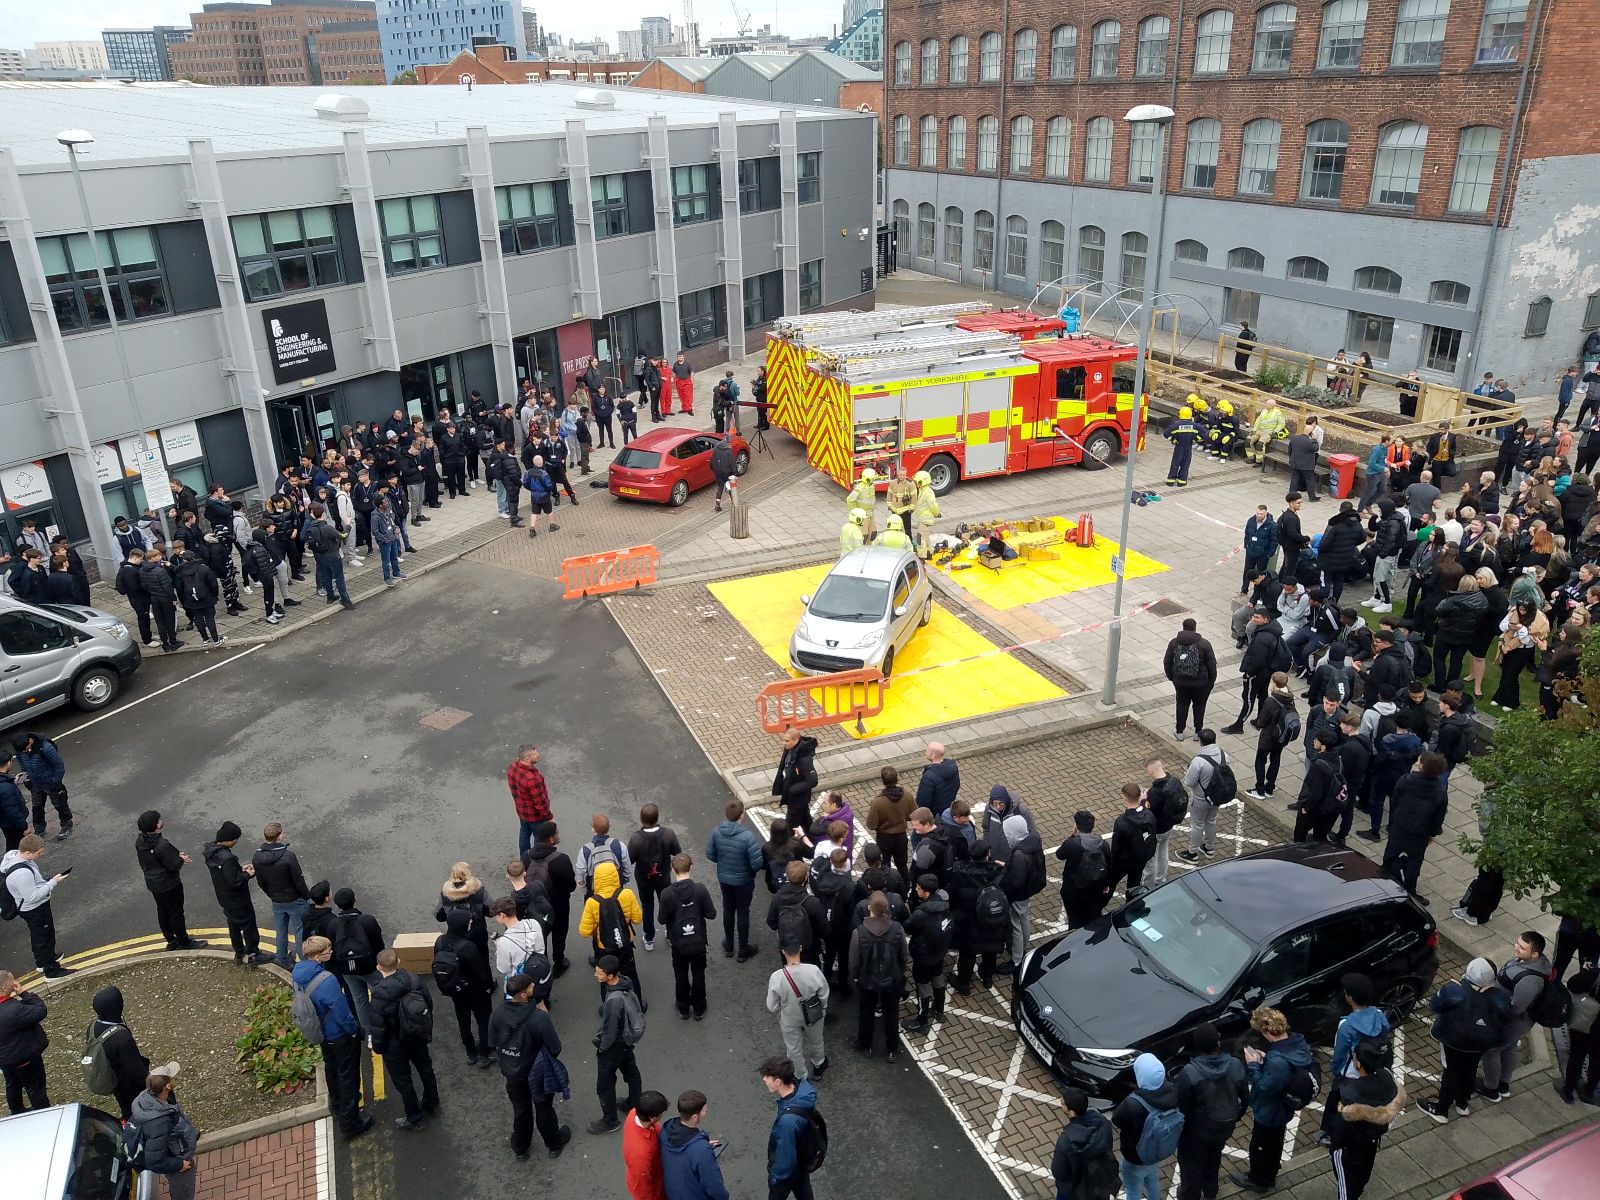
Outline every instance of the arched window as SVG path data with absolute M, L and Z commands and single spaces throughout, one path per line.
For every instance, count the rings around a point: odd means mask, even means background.
M 964 215 L 962 209 L 955 207 L 947 207 L 944 212 L 944 263 L 958 267 L 962 266 L 964 261 Z
M 1116 21 L 1103 21 L 1093 26 L 1091 53 L 1091 78 L 1116 78 L 1117 66 L 1120 47 L 1120 23 Z
M 893 123 L 893 160 L 896 165 L 909 165 L 910 159 L 910 121 L 908 115 L 900 114 L 895 117 Z
M 1252 59 L 1252 70 L 1263 73 L 1281 73 L 1289 70 L 1297 12 L 1295 4 L 1277 3 L 1264 8 L 1257 14 Z
M 1148 238 L 1144 233 L 1130 232 L 1122 235 L 1120 273 L 1122 286 L 1128 290 L 1124 298 L 1135 301 L 1142 300 L 1144 295 L 1148 246 Z
M 992 271 L 994 266 L 995 234 L 995 222 L 993 214 L 986 210 L 979 210 L 975 215 L 974 269 L 985 272 Z
M 948 82 L 953 85 L 968 83 L 969 39 L 965 36 L 957 36 L 950 39 Z
M 1047 282 L 1061 279 L 1065 274 L 1065 227 L 1058 221 L 1048 220 L 1043 222 L 1040 229 L 1041 247 L 1041 278 Z
M 1211 190 L 1215 189 L 1221 128 L 1220 121 L 1210 118 L 1203 118 L 1190 122 L 1187 132 L 1183 187 L 1197 190 Z
M 1055 80 L 1072 80 L 1075 76 L 1075 60 L 1077 44 L 1077 28 L 1071 25 L 1063 25 L 1055 28 L 1051 35 L 1050 60 L 1050 79 Z
M 892 218 L 898 244 L 906 248 L 909 253 L 910 246 L 910 228 L 909 203 L 904 200 L 894 200 L 892 207 Z
M 1184 239 L 1177 242 L 1175 248 L 1175 256 L 1178 261 L 1205 263 L 1208 257 L 1207 247 L 1201 242 L 1191 239 Z
M 1367 0 L 1332 0 L 1323 7 L 1317 65 L 1319 69 L 1343 69 L 1354 70 L 1359 67 L 1368 7 Z
M 1009 169 L 1011 174 L 1026 176 L 1032 174 L 1033 150 L 1033 119 L 1027 116 L 1020 116 L 1012 119 L 1010 126 L 1010 160 Z
M 1495 127 L 1474 126 L 1461 129 L 1448 206 L 1452 213 L 1481 214 L 1486 212 L 1492 192 L 1501 140 L 1501 130 Z
M 1020 30 L 1013 36 L 1013 79 L 1017 82 L 1033 82 L 1035 77 L 1037 44 L 1037 32 L 1029 28 Z
M 996 172 L 998 168 L 999 142 L 999 118 L 992 116 L 979 117 L 977 128 L 977 160 L 976 169 L 980 172 Z
M 1286 275 L 1287 279 L 1324 284 L 1328 283 L 1329 275 L 1328 264 L 1317 258 L 1308 256 L 1299 256 L 1290 259 L 1287 264 Z
M 1060 115 L 1047 120 L 1044 169 L 1045 177 L 1063 179 L 1068 177 L 1070 169 L 1071 121 Z
M 1135 76 L 1146 78 L 1160 78 L 1166 73 L 1167 57 L 1170 32 L 1170 19 L 1164 16 L 1154 16 L 1142 21 L 1138 28 L 1136 52 Z
M 1239 194 L 1272 196 L 1275 190 L 1281 134 L 1279 121 L 1263 118 L 1248 122 L 1243 128 L 1238 188 Z
M 894 82 L 896 86 L 905 86 L 911 83 L 911 45 L 909 41 L 901 41 L 895 45 L 893 53 L 893 64 Z
M 1428 132 L 1427 126 L 1413 122 L 1394 122 L 1379 129 L 1377 150 L 1369 199 L 1372 204 L 1397 207 L 1415 208 Z
M 1091 225 L 1082 227 L 1079 232 L 1077 265 L 1079 274 L 1096 284 L 1102 283 L 1104 278 L 1104 260 L 1105 234 L 1103 228 Z
M 967 122 L 965 116 L 951 116 L 947 122 L 946 141 L 946 167 L 952 171 L 964 171 L 966 161 L 966 144 Z
M 999 32 L 991 31 L 981 35 L 979 49 L 979 82 L 996 82 L 1000 79 L 1001 63 L 1001 44 Z
M 1390 65 L 1400 67 L 1437 67 L 1440 63 L 1448 22 L 1450 0 L 1402 0 L 1398 12 Z
M 1470 301 L 1471 290 L 1469 286 L 1461 282 L 1449 280 L 1437 280 L 1430 283 L 1429 303 L 1466 307 Z
M 1097 182 L 1108 182 L 1110 177 L 1113 129 L 1110 119 L 1106 117 L 1093 117 L 1085 125 L 1085 145 L 1084 180 Z
M 1220 74 L 1228 71 L 1233 25 L 1233 13 L 1223 10 L 1214 10 L 1201 16 L 1196 25 L 1195 59 L 1194 74 Z
M 937 39 L 929 38 L 921 42 L 920 59 L 920 82 L 926 86 L 939 84 L 939 68 L 940 44 Z
M 1354 288 L 1358 290 L 1389 295 L 1400 295 L 1403 281 L 1401 276 L 1389 268 L 1378 266 L 1367 266 L 1356 270 L 1354 277 Z
M 1006 220 L 1005 274 L 1014 277 L 1027 277 L 1028 246 L 1028 229 L 1027 222 L 1022 216 L 1010 215 Z
M 917 236 L 917 254 L 918 258 L 933 259 L 935 252 L 936 223 L 934 206 L 930 203 L 921 203 L 918 207 Z
M 1229 251 L 1228 258 L 1228 268 L 1235 270 L 1258 272 L 1264 272 L 1265 262 L 1264 255 L 1250 247 L 1237 247 Z
M 1126 182 L 1133 186 L 1148 185 L 1153 182 L 1160 131 L 1155 122 L 1133 122 L 1130 131 L 1130 143 Z
M 919 125 L 918 154 L 918 166 L 930 168 L 937 168 L 939 164 L 937 154 L 937 138 L 938 118 L 931 115 L 924 115 L 921 119 Z
M 1302 199 L 1338 201 L 1341 195 L 1349 140 L 1349 128 L 1344 122 L 1331 119 L 1323 119 L 1312 123 L 1307 130 L 1300 193 Z

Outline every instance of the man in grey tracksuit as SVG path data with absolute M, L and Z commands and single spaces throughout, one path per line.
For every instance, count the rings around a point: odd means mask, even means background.
M 1482 1058 L 1482 1086 L 1475 1089 L 1477 1094 L 1497 1103 L 1510 1095 L 1510 1080 L 1519 1060 L 1519 1043 L 1531 1030 L 1535 1022 L 1529 1011 L 1540 995 L 1553 969 L 1544 953 L 1546 940 L 1536 931 L 1524 931 L 1514 944 L 1513 955 L 1500 969 L 1496 977 L 1498 985 L 1510 995 L 1512 1016 L 1505 1029 L 1505 1040 L 1500 1048 L 1485 1052 Z
M 801 961 L 801 947 L 791 944 L 782 946 L 784 965 L 770 974 L 765 1003 L 769 1011 L 776 1013 L 785 1054 L 793 1063 L 797 1079 L 820 1078 L 828 1066 L 824 1042 L 825 1023 L 820 1019 L 807 1025 L 802 1004 L 803 998 L 818 997 L 825 1012 L 831 992 L 826 976 L 819 966 Z
M 1187 862 L 1195 862 L 1202 855 L 1208 858 L 1214 856 L 1218 806 L 1211 803 L 1205 794 L 1218 764 L 1225 762 L 1225 753 L 1216 743 L 1215 731 L 1204 729 L 1199 734 L 1201 749 L 1191 761 L 1185 775 L 1183 783 L 1190 796 L 1190 821 L 1187 850 L 1180 852 L 1178 857 Z

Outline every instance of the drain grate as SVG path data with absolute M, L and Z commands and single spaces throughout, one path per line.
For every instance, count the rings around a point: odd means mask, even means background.
M 1152 615 L 1163 617 L 1171 617 L 1191 613 L 1192 610 L 1169 598 L 1163 598 L 1150 606 L 1148 610 Z
M 450 707 L 442 707 L 422 717 L 418 723 L 422 726 L 437 731 L 449 731 L 470 717 L 472 713 Z

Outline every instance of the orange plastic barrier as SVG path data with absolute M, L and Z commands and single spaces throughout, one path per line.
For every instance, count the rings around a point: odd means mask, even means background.
M 627 590 L 656 582 L 659 552 L 652 544 L 619 550 L 575 557 L 564 560 L 558 580 L 564 584 L 564 598 L 596 596 Z
M 794 680 L 783 680 L 765 686 L 757 696 L 758 713 L 763 729 L 770 733 L 780 733 L 788 729 L 805 729 L 856 721 L 857 732 L 865 733 L 863 717 L 880 715 L 884 706 L 884 677 L 878 669 L 860 669 Z

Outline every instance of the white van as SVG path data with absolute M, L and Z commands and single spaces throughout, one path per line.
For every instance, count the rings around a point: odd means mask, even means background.
M 85 711 L 98 711 L 109 706 L 141 663 L 140 647 L 123 623 L 112 614 L 79 606 L 30 604 L 9 595 L 0 595 L 0 730 L 23 723 L 37 714 L 70 703 Z
M 154 1200 L 156 1176 L 148 1173 L 136 1174 L 125 1158 L 120 1120 L 115 1116 L 89 1106 L 75 1103 L 27 1112 L 0 1119 L 0 1161 L 5 1164 L 5 1195 L 20 1200 Z

